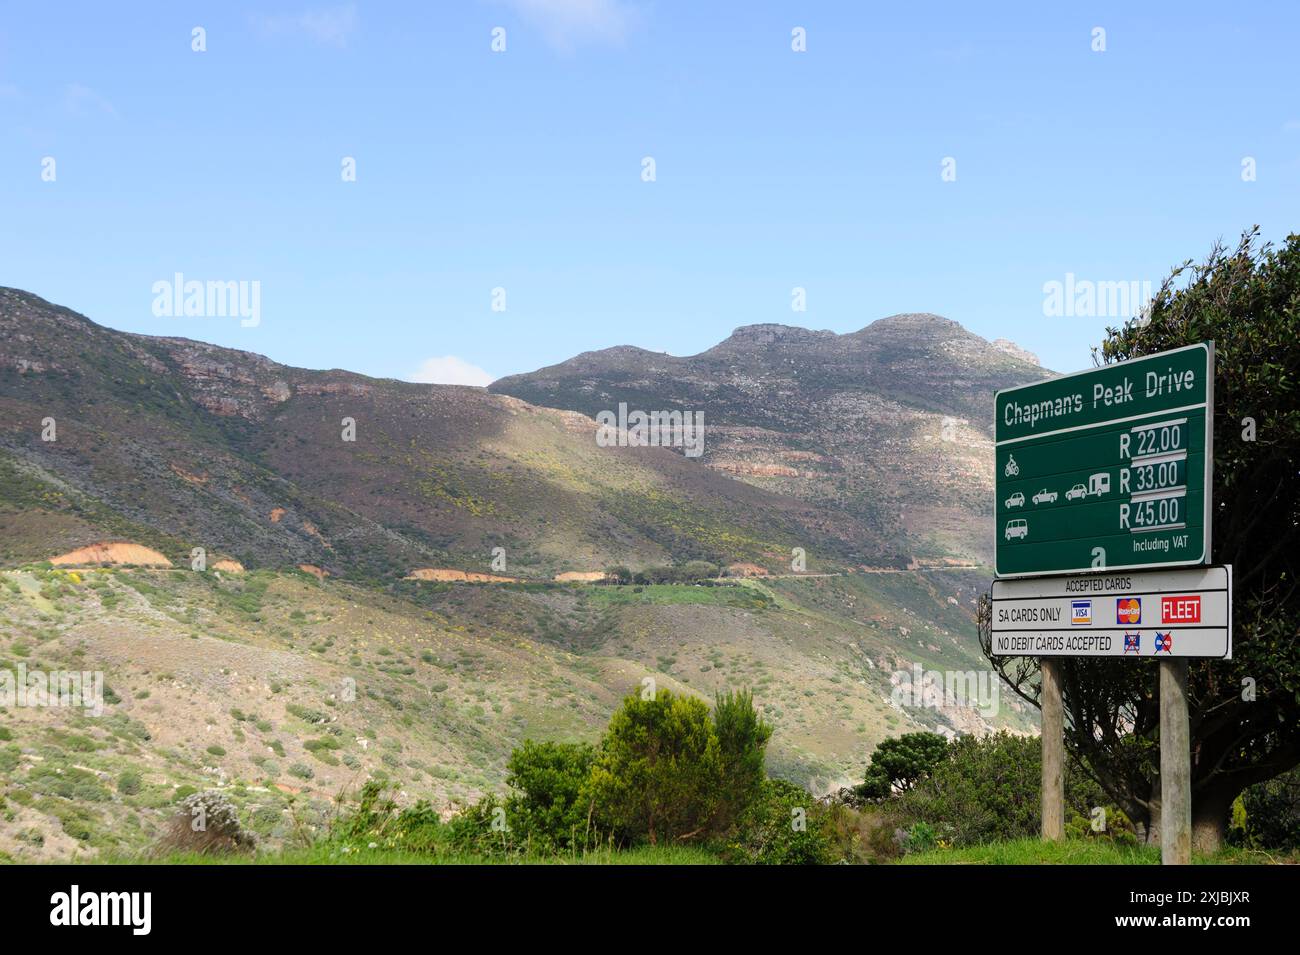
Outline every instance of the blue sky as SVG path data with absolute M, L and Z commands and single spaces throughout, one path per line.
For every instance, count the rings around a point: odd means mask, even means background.
M 1111 315 L 1045 316 L 1045 282 L 1158 282 L 1171 266 L 1256 223 L 1274 241 L 1300 226 L 1300 80 L 1293 68 L 1300 9 L 1289 3 L 882 4 L 620 0 L 475 0 L 387 3 L 256 3 L 0 3 L 0 283 L 27 289 L 117 329 L 204 339 L 310 368 L 344 367 L 371 375 L 478 382 L 620 343 L 686 355 L 708 348 L 742 324 L 774 322 L 850 332 L 892 312 L 936 311 L 989 338 L 1010 337 L 1062 372 L 1083 368 Z M 260 282 L 260 323 L 250 328 L 229 317 L 155 317 L 153 284 L 181 272 L 187 279 Z M 356 158 L 356 182 L 341 181 L 343 156 Z M 792 288 L 806 288 L 807 311 L 792 311 Z M 806 52 L 791 50 L 793 28 L 806 30 Z M 206 30 L 206 52 L 192 50 L 192 28 Z M 506 51 L 491 50 L 493 28 L 505 28 Z M 655 182 L 643 181 L 643 157 L 654 157 Z M 505 288 L 505 311 L 492 311 L 493 289 Z M 956 180 L 942 178 L 944 158 L 955 159 Z M 46 156 L 54 159 L 55 180 L 42 179 Z

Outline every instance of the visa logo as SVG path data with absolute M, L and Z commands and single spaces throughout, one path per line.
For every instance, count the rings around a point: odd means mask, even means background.
M 1163 596 L 1161 602 L 1161 609 L 1162 623 L 1199 623 L 1201 619 L 1201 595 Z
M 1071 623 L 1075 626 L 1087 626 L 1092 624 L 1092 600 L 1079 600 L 1071 602 Z

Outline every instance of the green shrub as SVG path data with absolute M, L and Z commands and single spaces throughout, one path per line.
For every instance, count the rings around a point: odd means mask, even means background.
M 437 813 L 427 801 L 420 800 L 413 806 L 400 810 L 387 794 L 392 785 L 369 780 L 363 787 L 357 808 L 337 820 L 331 828 L 330 840 L 369 847 L 373 842 L 378 848 L 419 853 L 435 853 L 449 837 Z
M 1294 851 L 1300 848 L 1300 769 L 1294 769 L 1289 772 L 1270 780 L 1251 786 L 1242 793 L 1234 807 L 1234 824 L 1229 830 L 1229 838 L 1233 843 L 1256 849 L 1280 851 Z
M 769 865 L 797 865 L 822 864 L 838 861 L 828 825 L 828 809 L 801 787 L 782 780 L 765 780 L 758 794 L 742 815 L 735 834 L 726 840 L 722 855 L 730 862 Z
M 713 728 L 718 738 L 720 751 L 719 804 L 711 825 L 714 832 L 726 832 L 735 826 L 749 807 L 759 799 L 768 783 L 764 766 L 767 745 L 773 729 L 761 719 L 754 707 L 751 692 L 726 692 L 716 695 L 713 716 Z
M 226 751 L 221 745 L 214 744 L 207 747 L 206 752 L 214 756 L 221 757 L 226 755 Z
M 596 751 L 589 744 L 570 744 L 527 740 L 513 751 L 507 765 L 507 783 L 513 790 L 505 801 L 506 817 L 515 841 L 537 852 L 553 852 L 592 844 L 595 834 L 591 829 L 592 799 L 589 784 Z
M 920 780 L 930 775 L 936 765 L 948 757 L 948 742 L 942 735 L 926 732 L 914 732 L 883 740 L 872 754 L 864 780 L 854 791 L 858 796 L 865 799 L 885 799 L 896 793 L 910 790 Z
M 484 855 L 492 855 L 518 851 L 522 848 L 510 828 L 505 808 L 501 800 L 495 794 L 489 794 L 477 802 L 465 807 L 447 823 L 448 846 L 457 852 Z
M 908 831 L 904 845 L 904 850 L 909 853 L 925 852 L 935 848 L 938 842 L 938 838 L 934 828 L 928 823 L 924 821 L 918 821 L 912 825 Z
M 141 791 L 142 785 L 142 778 L 140 772 L 133 770 L 126 770 L 120 774 L 117 783 L 118 792 L 124 795 L 136 795 Z
M 289 766 L 288 771 L 291 775 L 304 780 L 309 780 L 314 777 L 314 772 L 309 766 L 296 762 Z
M 286 706 L 286 711 L 303 721 L 311 724 L 320 723 L 324 723 L 329 719 L 328 715 L 320 711 L 297 704 L 289 702 Z
M 48 763 L 34 766 L 27 777 L 29 786 L 36 792 L 43 795 L 54 795 L 78 802 L 100 802 L 112 800 L 110 791 L 102 785 L 94 773 L 68 766 L 61 768 Z
M 1097 811 L 1095 807 L 1087 816 L 1071 811 L 1065 825 L 1065 834 L 1068 839 L 1086 839 L 1109 842 L 1114 844 L 1136 846 L 1139 842 L 1134 824 L 1122 810 L 1114 807 L 1096 807 L 1102 810 L 1095 818 L 1092 813 Z
M 660 690 L 648 700 L 633 692 L 611 719 L 591 775 L 592 796 L 598 819 L 621 843 L 699 840 L 703 841 L 725 834 L 746 809 L 761 787 L 763 756 L 772 729 L 754 714 L 749 694 L 719 696 L 713 717 L 704 701 Z
M 1004 731 L 985 737 L 963 736 L 950 741 L 946 758 L 933 767 L 931 774 L 891 801 L 910 833 L 915 824 L 923 821 L 934 829 L 937 840 L 959 845 L 1033 837 L 1041 831 L 1041 742 L 1038 738 L 1015 736 Z M 1066 809 L 1087 817 L 1095 806 L 1106 804 L 1098 788 L 1071 764 L 1066 771 Z M 1114 816 L 1119 811 L 1110 807 L 1107 814 Z
M 256 809 L 252 814 L 250 821 L 250 827 L 256 833 L 263 836 L 271 835 L 281 822 L 283 814 L 281 809 L 276 806 L 263 806 Z

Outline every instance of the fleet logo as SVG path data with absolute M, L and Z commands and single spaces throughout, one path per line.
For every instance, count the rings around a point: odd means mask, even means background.
M 1089 626 L 1092 622 L 1092 600 L 1078 600 L 1072 602 L 1071 607 L 1072 611 L 1071 622 L 1073 626 Z
M 1161 597 L 1161 622 L 1166 624 L 1175 623 L 1201 623 L 1201 595 L 1183 595 Z
M 1172 632 L 1161 633 L 1157 631 L 1155 635 L 1154 644 L 1154 651 L 1157 655 L 1162 652 L 1168 655 L 1172 653 Z
M 1141 624 L 1141 598 L 1132 597 L 1116 599 L 1116 619 L 1118 624 L 1125 625 L 1136 625 Z
M 1140 655 L 1140 633 L 1130 633 L 1126 632 L 1124 635 L 1124 642 L 1123 653 L 1127 654 L 1130 653 Z

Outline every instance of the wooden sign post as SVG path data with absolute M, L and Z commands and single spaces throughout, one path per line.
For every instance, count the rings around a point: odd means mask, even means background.
M 1166 658 L 1159 663 L 1160 699 L 1161 858 L 1164 865 L 1185 865 L 1191 863 L 1191 781 L 1189 715 L 1187 699 L 1188 664 L 1186 658 Z
M 1040 661 L 1041 682 L 1042 750 L 1041 771 L 1042 781 L 1041 804 L 1042 814 L 1041 825 L 1043 841 L 1059 841 L 1064 839 L 1064 727 L 1061 682 L 1061 661 L 1045 658 Z

